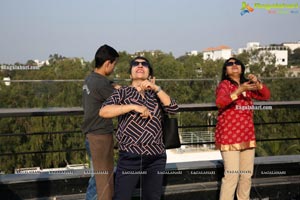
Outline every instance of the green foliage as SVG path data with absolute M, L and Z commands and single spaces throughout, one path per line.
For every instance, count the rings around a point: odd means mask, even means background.
M 256 135 L 258 140 L 263 139 L 278 139 L 282 138 L 283 141 L 275 141 L 259 142 L 257 148 L 256 153 L 258 156 L 277 155 L 288 155 L 299 154 L 300 148 L 300 144 L 299 140 L 284 140 L 286 138 L 300 138 L 300 128 L 299 124 L 300 114 L 299 110 L 285 108 L 285 109 L 268 110 L 264 110 L 256 111 L 254 116 L 254 120 L 256 124 L 267 123 L 271 125 L 255 125 L 256 131 Z
M 289 60 L 288 61 L 290 66 L 300 66 L 300 48 L 295 49 L 292 53 L 291 51 L 288 52 L 288 56 Z
M 39 166 L 43 168 L 61 167 L 67 164 L 84 163 L 88 162 L 84 151 L 71 151 L 71 149 L 84 149 L 84 137 L 80 129 L 82 121 L 82 116 L 47 116 L 43 117 L 2 118 L 0 122 L 0 153 L 63 151 L 62 152 L 15 155 L 10 158 L 4 156 L 0 156 L 0 172 L 12 173 L 15 168 Z M 50 65 L 42 66 L 40 70 L 24 71 L 0 71 L 0 79 L 9 75 L 12 80 L 37 80 L 33 82 L 12 82 L 10 87 L 5 86 L 3 82 L 0 83 L 0 93 L 1 97 L 0 108 L 22 108 L 73 107 L 80 107 L 82 103 L 82 87 L 83 79 L 94 69 L 94 62 L 84 62 L 78 58 L 71 59 L 54 53 L 49 58 Z M 202 55 L 192 56 L 182 56 L 176 59 L 172 54 L 167 54 L 160 51 L 153 52 L 141 52 L 152 64 L 157 83 L 180 104 L 197 103 L 210 103 L 215 101 L 215 89 L 221 77 L 221 72 L 224 60 L 203 60 Z M 237 57 L 244 62 L 248 69 L 247 73 L 253 73 L 259 75 L 271 91 L 271 101 L 292 101 L 300 99 L 300 78 L 284 78 L 288 68 L 284 66 L 275 66 L 274 56 L 256 51 L 240 53 Z M 256 125 L 257 139 L 294 137 L 300 138 L 299 122 L 295 124 L 263 125 Z M 299 153 L 299 141 L 295 140 L 281 142 L 264 142 L 258 143 L 257 154 L 261 156 L 268 155 L 295 154 Z M 300 117 L 299 110 L 287 109 L 276 109 L 268 111 L 255 111 L 255 123 L 267 122 L 299 121 Z M 129 63 L 133 56 L 125 52 L 119 52 L 120 56 L 114 72 L 110 78 L 123 85 L 129 85 Z M 208 112 L 185 112 L 178 115 L 181 126 L 204 126 L 208 124 Z M 186 128 L 182 131 L 207 131 L 207 127 Z M 299 50 L 295 50 L 292 59 L 291 63 L 297 63 Z M 209 111 L 216 119 L 217 111 Z M 17 136 L 5 136 L 9 133 L 20 134 Z M 26 64 L 33 65 L 33 61 L 29 60 Z M 41 134 L 49 131 L 50 134 Z M 59 80 L 67 80 L 62 82 Z

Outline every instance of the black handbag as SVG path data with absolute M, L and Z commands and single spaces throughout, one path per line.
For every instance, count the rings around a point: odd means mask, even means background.
M 178 130 L 178 122 L 177 118 L 170 118 L 167 113 L 166 114 L 163 110 L 163 128 L 162 126 L 163 132 L 163 142 L 165 146 L 165 149 L 168 149 L 179 148 L 181 145 Z

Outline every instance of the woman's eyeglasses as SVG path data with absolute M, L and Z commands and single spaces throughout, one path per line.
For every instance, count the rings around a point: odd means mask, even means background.
M 227 61 L 226 66 L 241 65 L 241 62 L 237 61 L 233 62 L 228 62 Z
M 131 64 L 131 66 L 135 67 L 139 65 L 140 64 L 145 67 L 149 67 L 149 63 L 145 61 L 140 62 L 136 61 L 133 61 Z

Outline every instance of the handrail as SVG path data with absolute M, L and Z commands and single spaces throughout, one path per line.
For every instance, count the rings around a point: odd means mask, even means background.
M 47 116 L 54 116 L 77 115 L 82 115 L 83 113 L 83 108 L 81 107 L 50 107 L 46 108 L 0 108 L 0 118 L 11 117 L 26 117 Z M 180 104 L 179 107 L 179 112 L 203 111 L 210 111 L 217 110 L 215 103 L 203 103 L 199 104 Z M 254 102 L 255 107 L 256 106 L 272 106 L 272 110 L 274 108 L 299 108 L 300 106 L 300 101 L 260 101 L 258 102 Z
M 0 118 L 11 117 L 35 117 L 48 116 L 83 115 L 83 108 L 79 107 L 71 107 L 67 108 L 61 107 L 50 107 L 48 108 L 10 108 L 0 109 Z M 218 110 L 214 103 L 205 103 L 203 104 L 179 104 L 179 112 L 204 111 L 213 111 Z M 254 102 L 254 105 L 259 106 L 272 106 L 272 109 L 283 108 L 300 108 L 300 101 L 281 101 L 283 102 L 275 101 L 262 101 L 258 102 Z M 0 156 L 6 156 L 27 154 L 38 153 L 52 153 L 56 152 L 79 151 L 85 151 L 85 148 L 78 148 L 76 149 L 64 149 L 48 151 L 17 152 L 10 152 L 0 153 Z M 81 133 L 81 130 L 74 130 L 72 131 L 65 131 L 49 132 L 45 133 L 41 132 L 30 133 L 26 133 L 26 136 L 32 135 L 49 134 L 74 133 Z M 282 122 L 273 122 L 255 123 L 255 125 L 260 125 L 284 124 L 293 124 L 300 123 L 300 120 L 289 122 L 290 121 Z M 271 138 L 269 139 L 257 139 L 257 142 L 271 141 L 292 140 L 299 140 L 300 138 Z M 207 125 L 179 126 L 179 128 L 187 128 L 210 127 L 216 127 L 212 124 Z M 4 133 L 0 135 L 0 137 L 13 136 L 20 136 L 25 135 L 22 133 Z M 182 143 L 182 145 L 193 145 L 210 144 L 214 144 L 214 142 L 210 142 L 206 141 L 207 142 L 186 143 Z

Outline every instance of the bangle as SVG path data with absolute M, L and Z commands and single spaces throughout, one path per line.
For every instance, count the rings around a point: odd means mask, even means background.
M 237 99 L 239 97 L 235 94 L 231 94 L 230 96 L 233 101 Z
M 158 91 L 155 91 L 156 94 L 160 92 L 162 90 L 160 86 L 159 86 L 157 90 Z

